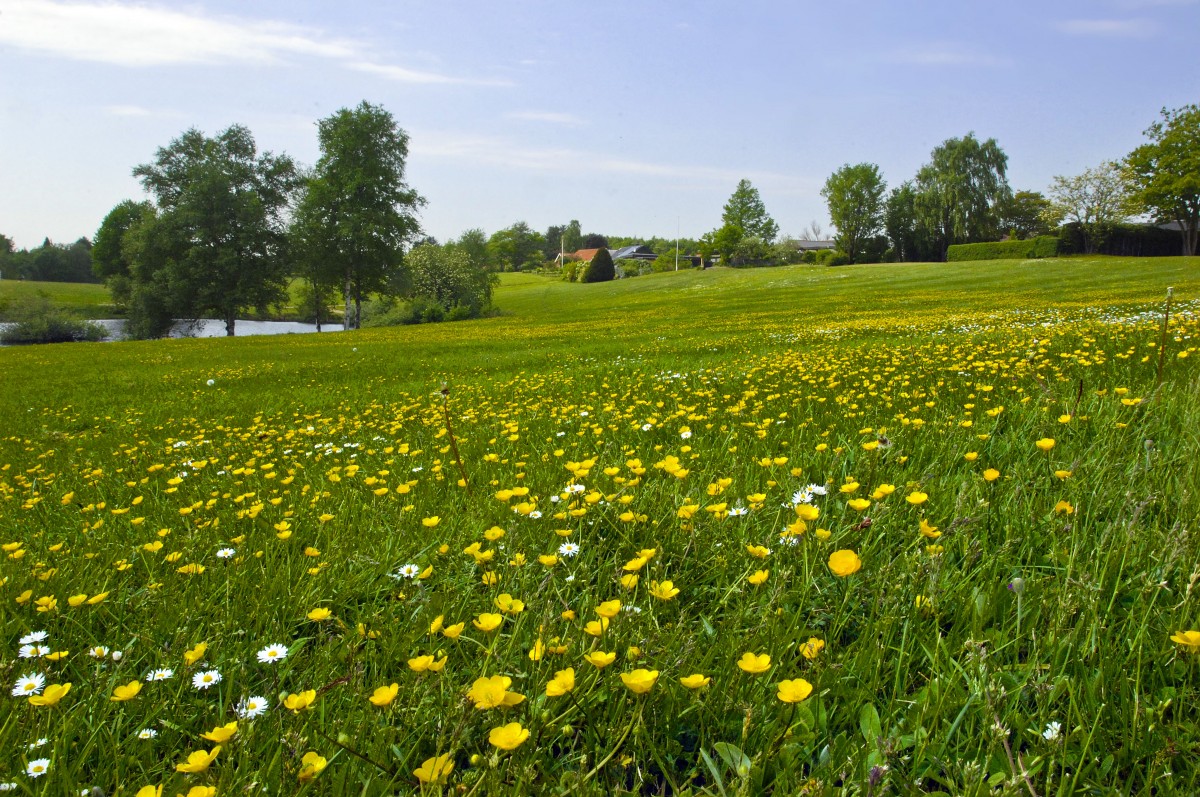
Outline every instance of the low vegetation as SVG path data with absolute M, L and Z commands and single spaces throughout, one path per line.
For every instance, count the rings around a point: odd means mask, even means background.
M 0 618 L 7 635 L 0 656 L 10 694 L 0 700 L 0 784 L 40 793 L 232 794 L 250 790 L 340 794 L 997 794 L 1196 793 L 1200 735 L 1192 707 L 1200 691 L 1196 436 L 1200 423 L 1198 259 L 1159 258 L 683 271 L 584 286 L 529 274 L 505 274 L 495 296 L 504 317 L 323 336 L 159 341 L 0 351 L 3 372 L 17 375 L 0 398 Z

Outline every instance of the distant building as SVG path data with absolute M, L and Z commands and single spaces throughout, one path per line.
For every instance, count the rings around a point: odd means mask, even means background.
M 836 243 L 832 240 L 794 240 L 794 244 L 797 250 L 801 253 L 811 251 L 832 250 L 836 249 Z

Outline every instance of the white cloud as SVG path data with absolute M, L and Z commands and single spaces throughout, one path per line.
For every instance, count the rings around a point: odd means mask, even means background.
M 1082 19 L 1066 20 L 1056 23 L 1055 27 L 1059 30 L 1070 35 L 1127 38 L 1142 38 L 1150 36 L 1158 29 L 1158 25 L 1150 20 L 1138 18 L 1132 19 Z
M 412 134 L 410 147 L 414 157 L 444 158 L 483 164 L 521 171 L 550 172 L 563 175 L 565 179 L 577 179 L 580 175 L 613 174 L 721 186 L 735 185 L 742 177 L 781 194 L 810 193 L 820 187 L 821 181 L 802 177 L 771 172 L 651 162 L 568 148 L 530 148 L 499 138 L 480 135 L 419 131 Z
M 348 68 L 376 75 L 399 82 L 418 84 L 459 84 L 501 86 L 510 86 L 514 85 L 512 81 L 505 79 L 474 79 L 453 77 L 436 73 L 415 70 L 393 65 L 359 61 L 354 61 L 346 64 Z
M 362 42 L 330 36 L 319 30 L 274 21 L 205 15 L 197 11 L 119 2 L 48 2 L 44 0 L 0 0 L 0 44 L 70 59 L 132 67 L 208 64 L 277 64 L 299 56 L 334 60 L 359 71 L 370 71 L 396 81 L 421 84 L 438 83 L 502 84 L 497 81 L 464 79 L 377 62 L 365 54 L 369 48 Z
M 540 111 L 521 111 L 506 114 L 507 118 L 525 121 L 541 122 L 569 126 L 582 126 L 585 122 L 580 118 L 571 114 L 558 112 Z
M 966 49 L 960 46 L 940 44 L 932 44 L 893 51 L 887 56 L 887 60 L 897 63 L 911 64 L 921 66 L 985 66 L 989 67 L 1006 66 L 1011 62 L 971 49 Z
M 125 117 L 147 117 L 152 116 L 156 113 L 141 106 L 131 105 L 110 105 L 105 107 L 104 112 L 112 116 Z

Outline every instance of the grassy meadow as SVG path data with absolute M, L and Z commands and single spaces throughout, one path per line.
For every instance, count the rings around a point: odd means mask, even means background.
M 0 348 L 0 622 L 0 664 L 7 688 L 0 706 L 0 784 L 23 793 L 132 795 L 337 794 L 1050 795 L 1197 794 L 1200 745 L 1200 467 L 1200 258 L 1098 259 L 675 272 L 591 286 L 506 274 L 495 296 L 503 316 L 475 321 L 315 335 Z M 1163 328 L 1166 288 L 1174 287 L 1169 327 Z

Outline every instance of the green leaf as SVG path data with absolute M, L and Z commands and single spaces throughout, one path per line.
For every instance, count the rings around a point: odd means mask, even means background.
M 871 745 L 876 745 L 883 736 L 880 720 L 878 713 L 873 704 L 867 703 L 860 708 L 859 719 L 860 729 L 866 742 Z

